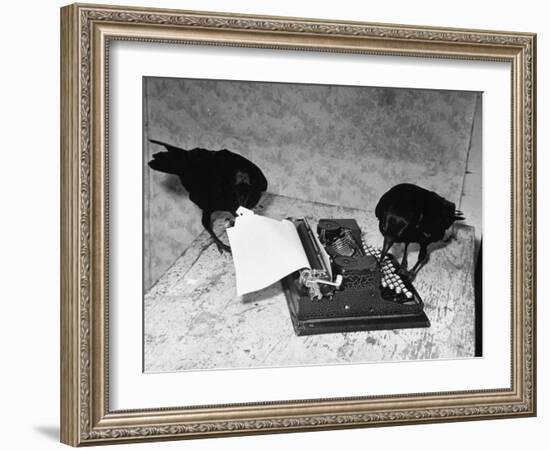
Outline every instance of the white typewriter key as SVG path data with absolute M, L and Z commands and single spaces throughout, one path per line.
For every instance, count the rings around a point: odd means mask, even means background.
M 395 289 L 397 294 L 400 294 L 401 292 L 401 288 L 399 285 L 395 287 L 397 288 Z
M 405 294 L 408 299 L 409 297 L 409 299 L 413 297 L 413 294 L 409 291 L 408 290 Z
M 382 278 L 381 283 L 382 287 L 386 288 L 387 286 L 387 282 L 383 279 Z

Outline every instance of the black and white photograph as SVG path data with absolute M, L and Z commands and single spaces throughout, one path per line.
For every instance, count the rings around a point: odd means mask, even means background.
M 5 450 L 57 450 L 77 448 L 161 450 L 472 450 L 489 446 L 496 450 L 543 450 L 550 429 L 549 348 L 550 286 L 543 281 L 549 272 L 550 208 L 544 193 L 550 191 L 550 131 L 550 33 L 548 9 L 542 1 L 505 2 L 466 0 L 450 5 L 436 0 L 363 2 L 344 0 L 338 2 L 221 0 L 133 0 L 80 3 L 34 0 L 3 3 L 2 50 L 3 171 L 0 180 L 2 195 L 2 445 Z
M 382 86 L 332 85 L 143 76 L 143 371 L 148 373 L 473 358 L 483 356 L 482 271 L 482 154 L 483 92 L 421 89 Z

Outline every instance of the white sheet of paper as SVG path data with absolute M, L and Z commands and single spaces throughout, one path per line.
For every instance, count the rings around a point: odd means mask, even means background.
M 251 211 L 241 208 L 236 213 L 243 213 L 235 219 L 235 225 L 227 230 L 235 268 L 237 295 L 242 295 L 262 289 L 270 285 L 297 270 L 310 267 L 308 260 L 295 227 L 293 223 L 287 220 L 278 220 L 256 215 Z

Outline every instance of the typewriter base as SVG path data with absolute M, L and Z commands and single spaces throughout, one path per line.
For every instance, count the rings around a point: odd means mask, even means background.
M 400 317 L 361 317 L 353 318 L 321 319 L 300 321 L 292 312 L 290 314 L 296 336 L 311 335 L 333 333 L 368 331 L 392 329 L 417 328 L 422 328 L 431 326 L 429 320 L 424 312 L 416 316 Z
M 360 315 L 345 317 L 328 317 L 309 319 L 299 318 L 300 314 L 298 310 L 300 302 L 305 301 L 310 301 L 308 298 L 300 296 L 295 287 L 296 285 L 291 276 L 282 279 L 282 284 L 286 299 L 295 334 L 299 336 L 321 334 L 351 332 L 394 329 L 417 328 L 423 328 L 430 327 L 430 322 L 423 310 L 413 314 L 369 315 Z

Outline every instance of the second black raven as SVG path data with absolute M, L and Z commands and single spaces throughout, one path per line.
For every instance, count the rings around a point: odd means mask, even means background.
M 394 243 L 404 243 L 403 258 L 401 264 L 401 272 L 413 279 L 427 258 L 427 248 L 429 244 L 437 242 L 444 238 L 446 230 L 457 220 L 464 220 L 463 213 L 455 209 L 455 204 L 443 198 L 436 193 L 412 184 L 405 183 L 394 186 L 381 197 L 375 209 L 375 214 L 379 221 L 379 229 L 384 238 L 380 262 L 381 263 Z M 407 251 L 409 243 L 419 243 L 420 249 L 417 262 L 410 272 L 406 272 L 407 260 Z
M 262 194 L 267 188 L 268 183 L 262 171 L 254 164 L 243 156 L 225 149 L 217 151 L 213 151 L 200 148 L 185 150 L 157 140 L 149 141 L 165 147 L 166 151 L 153 154 L 153 159 L 147 164 L 153 169 L 161 172 L 178 176 L 183 186 L 189 194 L 189 198 L 202 210 L 202 224 L 214 240 L 220 252 L 224 250 L 230 251 L 230 247 L 223 243 L 215 234 L 212 229 L 211 214 L 216 211 L 227 211 L 235 216 L 240 205 L 250 209 L 258 203 Z

